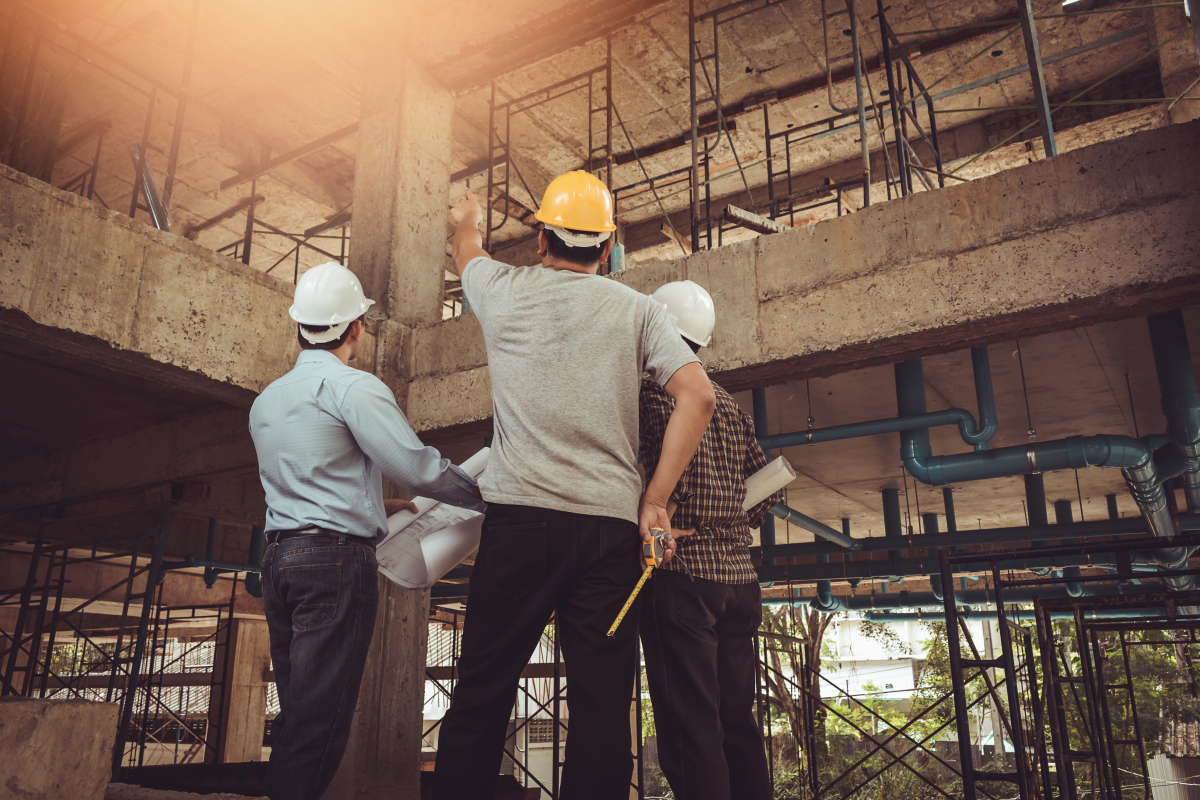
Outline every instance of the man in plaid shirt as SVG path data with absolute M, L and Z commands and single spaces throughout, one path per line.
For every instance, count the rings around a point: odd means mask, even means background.
M 677 800 L 768 800 L 772 793 L 764 743 L 753 712 L 755 669 L 753 639 L 761 620 L 761 593 L 756 572 L 750 558 L 751 529 L 761 526 L 769 508 L 783 499 L 780 493 L 744 512 L 745 480 L 769 462 L 757 443 L 752 418 L 715 382 L 716 408 L 697 452 L 678 482 L 667 508 L 678 543 L 675 559 L 659 568 L 647 587 L 641 607 L 641 632 L 662 768 Z M 654 293 L 693 352 L 708 344 L 716 320 L 710 295 L 696 283 L 684 281 L 667 284 Z M 640 398 L 640 457 L 648 475 L 655 470 L 674 401 L 654 380 L 643 379 Z

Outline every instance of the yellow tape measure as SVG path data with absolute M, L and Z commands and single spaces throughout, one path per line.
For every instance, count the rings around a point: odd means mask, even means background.
M 652 573 L 661 564 L 666 551 L 666 544 L 669 540 L 669 534 L 661 529 L 651 528 L 653 537 L 650 542 L 644 542 L 642 550 L 646 565 L 641 577 L 607 633 L 608 638 L 615 638 L 616 631 L 641 589 Z

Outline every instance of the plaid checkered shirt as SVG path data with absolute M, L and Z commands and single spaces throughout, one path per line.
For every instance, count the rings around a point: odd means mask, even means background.
M 716 408 L 696 454 L 682 475 L 671 497 L 678 506 L 672 521 L 674 528 L 695 528 L 696 534 L 679 539 L 675 558 L 663 568 L 723 583 L 736 585 L 757 582 L 758 577 L 750 558 L 751 529 L 760 527 L 770 508 L 783 499 L 781 491 L 747 511 L 742 510 L 746 478 L 767 465 L 768 459 L 757 443 L 752 418 L 740 408 L 729 394 L 714 383 Z M 654 473 L 660 457 L 662 441 L 675 402 L 652 378 L 643 377 L 640 398 L 640 458 L 648 477 Z

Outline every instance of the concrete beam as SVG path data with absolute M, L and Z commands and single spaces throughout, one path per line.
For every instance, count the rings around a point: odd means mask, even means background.
M 175 235 L 161 231 L 5 167 L 0 167 L 0 334 L 32 342 L 33 349 L 50 348 L 71 356 L 227 403 L 249 405 L 257 392 L 292 365 L 299 348 L 285 310 L 290 306 L 293 287 Z
M 662 4 L 665 0 L 573 0 L 478 5 L 471 14 L 464 14 L 461 7 L 445 4 L 428 14 L 419 24 L 425 35 L 412 44 L 431 74 L 455 92 L 462 93 L 515 70 L 599 38 L 630 24 Z
M 1194 247 L 1194 220 L 1200 217 L 1200 122 L 1138 133 L 955 186 L 875 205 L 852 215 L 619 273 L 616 279 L 645 292 L 667 281 L 692 278 L 709 288 L 718 308 L 718 328 L 705 360 L 719 382 L 732 390 L 842 372 L 871 365 L 1190 305 L 1200 300 L 1200 277 Z M 491 410 L 490 387 L 478 323 L 470 315 L 415 332 L 408 418 L 427 440 L 462 438 L 488 426 Z

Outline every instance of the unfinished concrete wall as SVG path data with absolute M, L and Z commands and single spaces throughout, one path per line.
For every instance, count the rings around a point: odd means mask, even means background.
M 52 700 L 6 697 L 0 699 L 0 796 L 14 800 L 102 800 L 111 775 L 112 751 L 116 737 L 119 708 L 117 704 L 72 700 Z
M 782 233 L 625 271 L 614 278 L 647 293 L 667 281 L 689 278 L 706 285 L 716 301 L 718 320 L 712 348 L 701 352 L 714 376 L 731 390 L 851 369 L 1191 304 L 1200 299 L 1200 267 L 1194 241 L 1195 220 L 1200 219 L 1200 122 L 1138 133 L 956 186 L 875 205 L 857 213 Z M 491 414 L 490 387 L 477 323 L 469 315 L 417 332 L 407 414 L 425 437 L 460 436 L 485 429 Z
M 859 213 L 722 249 L 629 270 L 616 278 L 642 291 L 688 275 L 707 284 L 718 305 L 718 329 L 707 360 L 718 379 L 731 390 L 837 371 L 1190 304 L 1200 297 L 1200 275 L 1192 232 L 1200 211 L 1200 123 L 1192 122 L 1131 135 L 946 189 L 875 205 Z M 13 173 L 0 174 L 0 325 L 11 329 L 14 320 L 100 345 L 145 369 L 170 370 L 173 379 L 246 404 L 267 382 L 290 368 L 295 344 L 286 316 L 290 288 L 190 244 Z M 396 390 L 415 428 L 434 440 L 472 435 L 490 427 L 490 389 L 481 334 L 473 316 L 413 329 L 392 320 L 381 320 L 359 367 L 377 372 Z M 255 347 L 229 331 L 241 324 L 255 332 Z

